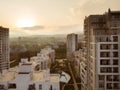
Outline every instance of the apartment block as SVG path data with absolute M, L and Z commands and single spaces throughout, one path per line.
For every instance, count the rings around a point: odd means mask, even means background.
M 9 29 L 8 28 L 0 27 L 0 72 L 2 72 L 2 70 L 10 68 L 9 67 Z
M 73 33 L 72 34 L 68 34 L 67 37 L 67 58 L 70 62 L 71 61 L 73 56 L 73 52 L 77 50 L 78 46 L 78 35 Z
M 112 11 L 109 9 L 108 11 L 101 15 L 91 15 L 85 18 L 84 23 L 84 35 L 86 54 L 85 59 L 86 59 L 87 81 L 86 89 L 84 90 L 120 90 L 120 11 Z
M 34 56 L 29 59 L 32 61 L 38 62 L 36 63 L 37 65 L 36 69 L 39 70 L 45 70 L 50 69 L 51 64 L 55 61 L 55 50 L 50 47 L 46 47 L 42 49 L 41 49 L 40 53 L 37 53 L 37 56 Z
M 48 70 L 40 71 L 42 70 L 38 71 L 35 68 L 35 63 L 38 63 L 35 61 L 28 61 L 28 59 L 22 59 L 20 63 L 19 62 L 19 66 L 12 68 L 7 69 L 9 70 L 4 70 L 4 73 L 0 74 L 0 90 L 60 90 L 60 83 L 59 85 L 60 81 L 59 79 L 60 75 L 58 74 L 50 74 Z

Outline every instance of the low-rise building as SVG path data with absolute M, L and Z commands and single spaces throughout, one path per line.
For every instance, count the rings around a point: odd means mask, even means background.
M 4 71 L 4 73 L 0 74 L 0 90 L 60 90 L 59 79 L 60 75 L 59 77 L 59 74 L 50 74 L 49 71 L 50 70 L 38 71 L 34 69 L 34 65 L 36 62 L 31 61 L 33 62 L 26 60 L 28 59 L 22 59 L 18 67 L 12 68 L 8 69 L 10 70 Z
M 37 70 L 46 70 L 50 68 L 52 62 L 53 63 L 55 60 L 55 50 L 54 50 L 49 47 L 45 47 L 47 48 L 41 49 L 40 53 L 37 53 L 37 56 L 32 57 L 31 56 L 30 61 L 36 62 L 37 66 L 36 67 Z

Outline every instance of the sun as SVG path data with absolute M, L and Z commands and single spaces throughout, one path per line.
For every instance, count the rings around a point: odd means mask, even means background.
M 16 26 L 19 27 L 31 27 L 35 25 L 35 20 L 32 18 L 19 18 L 17 21 Z

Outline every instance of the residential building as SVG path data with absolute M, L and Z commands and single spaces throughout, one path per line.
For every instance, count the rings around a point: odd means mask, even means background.
M 70 62 L 71 60 L 72 62 L 73 52 L 77 50 L 78 46 L 78 35 L 73 33 L 72 34 L 68 34 L 67 37 L 67 58 Z
M 60 75 L 58 74 L 51 74 L 50 75 L 49 70 L 39 71 L 35 69 L 35 65 L 33 64 L 38 63 L 34 61 L 30 62 L 32 61 L 28 61 L 28 59 L 22 59 L 19 65 L 19 66 L 12 68 L 8 69 L 10 70 L 4 71 L 4 73 L 0 74 L 0 90 L 60 90 L 60 81 L 59 83 L 60 79 L 59 81 Z
M 55 60 L 55 50 L 49 47 L 44 47 L 46 48 L 41 49 L 40 53 L 37 53 L 37 56 L 34 56 L 30 58 L 30 61 L 34 61 L 38 63 L 36 63 L 37 65 L 36 69 L 43 70 L 49 69 L 51 65 L 51 62 L 52 64 Z
M 99 15 L 91 15 L 85 18 L 84 23 L 84 36 L 86 52 L 86 62 L 87 77 L 87 81 L 86 90 L 120 90 L 120 11 L 112 11 L 109 9 L 105 14 Z
M 9 29 L 8 28 L 0 27 L 0 72 L 5 69 L 8 69 L 9 67 Z

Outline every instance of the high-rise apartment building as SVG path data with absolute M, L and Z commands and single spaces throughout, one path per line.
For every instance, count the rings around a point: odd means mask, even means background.
M 70 62 L 72 60 L 73 52 L 77 50 L 78 46 L 78 35 L 73 33 L 72 34 L 68 34 L 67 37 L 67 58 Z
M 8 69 L 9 67 L 9 29 L 7 28 L 0 27 L 0 72 L 5 69 Z
M 84 34 L 86 53 L 86 57 L 85 55 L 87 62 L 86 68 L 87 72 L 87 81 L 86 90 L 120 90 L 120 11 L 112 11 L 109 9 L 105 14 L 101 15 L 91 15 L 85 18 L 84 23 Z

